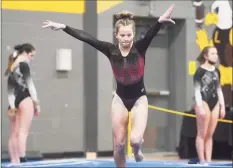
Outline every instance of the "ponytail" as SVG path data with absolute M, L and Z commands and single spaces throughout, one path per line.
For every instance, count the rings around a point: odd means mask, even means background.
M 8 61 L 8 66 L 4 74 L 6 76 L 8 76 L 11 71 L 11 68 L 14 62 L 17 58 L 19 54 L 17 53 L 19 52 L 15 51 L 9 56 Z

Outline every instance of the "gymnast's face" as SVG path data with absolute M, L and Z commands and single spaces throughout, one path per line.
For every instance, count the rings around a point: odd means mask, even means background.
M 118 30 L 117 35 L 116 33 L 116 37 L 118 41 L 121 46 L 121 47 L 125 48 L 129 48 L 131 45 L 133 41 L 134 37 L 134 33 L 132 25 L 123 26 L 121 25 Z
M 34 56 L 36 53 L 36 51 L 34 50 L 28 53 L 26 53 L 26 56 L 30 59 L 28 60 L 32 61 Z
M 213 64 L 217 63 L 218 59 L 218 53 L 216 48 L 215 47 L 211 47 L 211 49 L 210 47 L 206 56 L 205 56 L 207 61 L 211 64 Z

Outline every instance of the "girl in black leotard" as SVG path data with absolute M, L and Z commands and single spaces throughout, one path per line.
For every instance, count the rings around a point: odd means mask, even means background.
M 217 126 L 218 118 L 224 118 L 225 114 L 225 105 L 222 91 L 220 83 L 220 73 L 218 69 L 214 66 L 218 59 L 218 55 L 217 51 L 215 47 L 205 47 L 201 53 L 197 60 L 199 61 L 201 65 L 197 70 L 194 76 L 194 84 L 195 94 L 196 108 L 197 128 L 196 147 L 198 155 L 199 161 L 202 163 L 206 161 L 210 163 L 212 156 L 212 149 L 213 141 L 212 137 L 214 133 L 216 126 Z
M 30 70 L 30 66 L 29 64 L 32 58 L 35 54 L 35 48 L 30 44 L 25 44 L 17 45 L 13 48 L 15 49 L 14 53 L 9 56 L 8 67 L 4 75 L 8 77 L 7 87 L 9 107 L 8 112 L 10 120 L 11 130 L 8 147 L 9 147 L 10 158 L 12 164 L 17 164 L 20 162 L 26 162 L 26 145 L 28 134 L 33 116 L 35 114 L 37 115 L 40 111 L 40 107 L 38 103 L 38 99 L 37 94 L 31 75 Z
M 82 30 L 76 29 L 66 25 L 49 21 L 44 22 L 42 28 L 51 28 L 55 30 L 63 29 L 64 32 L 82 41 L 87 43 L 106 55 L 110 62 L 117 84 L 117 89 L 112 104 L 112 123 L 114 147 L 114 159 L 117 167 L 125 167 L 125 158 L 124 149 L 128 118 L 128 112 L 132 112 L 132 129 L 130 141 L 133 148 L 134 156 L 136 161 L 140 161 L 144 158 L 140 149 L 140 145 L 143 139 L 143 135 L 147 124 L 148 103 L 146 95 L 146 90 L 144 86 L 143 76 L 144 76 L 145 57 L 146 51 L 152 40 L 156 35 L 160 29 L 162 22 L 169 22 L 176 23 L 170 19 L 171 14 L 174 8 L 173 4 L 159 19 L 156 23 L 151 26 L 143 38 L 137 41 L 134 41 L 135 31 L 135 25 L 132 14 L 127 12 L 120 13 L 118 16 L 118 20 L 115 25 L 115 32 L 118 43 L 117 45 L 107 42 L 98 40 Z

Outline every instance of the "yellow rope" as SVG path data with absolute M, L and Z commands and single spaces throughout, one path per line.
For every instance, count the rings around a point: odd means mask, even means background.
M 186 112 L 181 112 L 173 110 L 168 109 L 155 106 L 149 105 L 148 104 L 148 108 L 161 111 L 164 112 L 170 113 L 174 114 L 179 115 L 190 117 L 196 118 L 196 115 L 192 114 L 184 113 Z M 127 146 L 127 153 L 128 157 L 131 157 L 132 155 L 132 148 L 130 144 L 130 140 L 131 124 L 131 113 L 129 112 L 128 122 L 128 126 L 127 130 L 128 128 L 127 143 L 128 143 Z M 220 119 L 217 121 L 225 123 L 233 124 L 233 121 L 231 120 Z
M 179 115 L 190 117 L 196 118 L 195 117 L 197 116 L 193 114 L 184 113 L 186 112 L 181 112 L 173 110 L 168 109 L 155 106 L 149 105 L 148 106 L 148 107 L 155 110 L 159 110 L 160 111 L 174 114 Z M 219 119 L 218 121 L 221 122 L 228 123 L 232 124 L 233 122 L 232 120 Z

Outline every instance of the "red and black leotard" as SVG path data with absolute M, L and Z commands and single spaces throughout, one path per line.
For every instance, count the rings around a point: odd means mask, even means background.
M 117 88 L 116 92 L 122 100 L 128 111 L 130 111 L 139 97 L 146 94 L 143 76 L 144 78 L 145 55 L 146 51 L 152 40 L 157 34 L 160 29 L 162 24 L 157 22 L 151 26 L 148 30 L 143 38 L 139 40 L 134 42 L 132 47 L 129 53 L 126 57 L 123 57 L 118 46 L 108 42 L 98 40 L 87 33 L 81 30 L 77 29 L 67 26 L 63 31 L 72 36 L 90 45 L 98 50 L 108 57 L 117 83 Z

